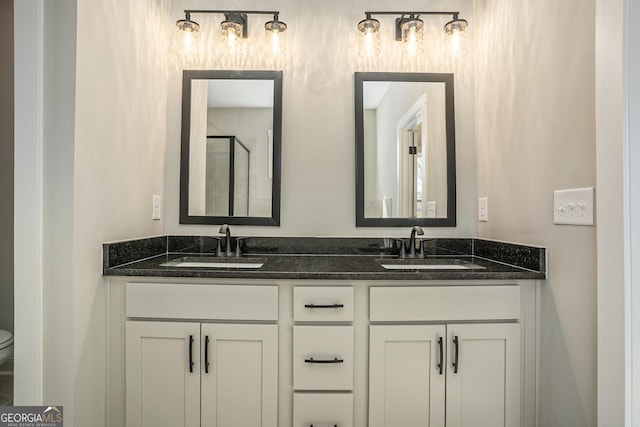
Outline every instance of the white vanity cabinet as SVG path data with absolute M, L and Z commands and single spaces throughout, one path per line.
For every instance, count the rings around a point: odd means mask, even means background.
M 189 370 L 189 346 L 199 354 L 200 324 L 178 322 L 152 322 L 128 321 L 126 325 L 126 410 L 126 425 L 132 427 L 169 426 L 200 427 L 200 364 L 197 355 L 193 360 L 195 364 Z M 193 343 L 188 342 L 190 338 L 194 339 Z
M 112 278 L 110 290 L 109 427 L 253 427 L 302 427 L 317 426 L 362 427 L 536 427 L 537 282 L 532 280 L 466 281 L 265 280 L 186 278 L 139 278 L 135 283 L 123 278 Z
M 521 412 L 522 389 L 521 380 L 523 374 L 521 351 L 521 303 L 520 286 L 389 287 L 371 287 L 370 292 L 370 306 L 369 427 L 408 427 L 412 426 L 449 427 L 514 427 L 522 425 Z
M 293 286 L 293 337 L 292 344 L 293 386 L 293 427 L 327 426 L 353 427 L 354 351 L 354 289 L 350 286 Z
M 278 294 L 277 286 L 244 286 L 128 283 L 126 289 L 126 427 L 182 426 L 187 427 L 233 427 L 238 426 L 277 427 L 278 383 Z M 180 292 L 180 298 L 173 298 L 175 292 Z

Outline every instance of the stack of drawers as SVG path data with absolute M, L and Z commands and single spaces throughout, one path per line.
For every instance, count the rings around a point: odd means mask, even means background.
M 353 426 L 353 366 L 354 344 L 353 330 L 354 310 L 354 288 L 345 286 L 295 286 L 293 290 L 294 307 L 293 350 L 294 427 L 322 427 L 326 426 L 349 427 Z

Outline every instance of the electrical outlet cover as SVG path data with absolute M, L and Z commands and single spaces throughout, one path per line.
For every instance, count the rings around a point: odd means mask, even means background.
M 478 221 L 483 222 L 488 222 L 488 198 L 484 197 L 483 198 L 479 198 L 478 209 Z

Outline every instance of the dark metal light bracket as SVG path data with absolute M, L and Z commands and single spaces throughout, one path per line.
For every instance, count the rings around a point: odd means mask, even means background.
M 273 15 L 276 20 L 279 13 L 279 11 L 254 11 L 232 10 L 213 10 L 203 9 L 195 10 L 190 9 L 183 12 L 189 21 L 191 13 L 200 14 L 224 14 L 225 20 L 240 23 L 242 26 L 242 38 L 248 38 L 248 14 L 261 15 Z
M 369 20 L 372 15 L 400 15 L 400 17 L 395 19 L 395 41 L 402 41 L 402 25 L 409 20 L 420 17 L 422 15 L 436 15 L 444 16 L 451 15 L 453 20 L 457 20 L 460 12 L 446 11 L 439 12 L 435 11 L 420 11 L 416 12 L 400 11 L 366 11 L 365 15 Z M 405 17 L 405 15 L 409 15 L 411 17 Z

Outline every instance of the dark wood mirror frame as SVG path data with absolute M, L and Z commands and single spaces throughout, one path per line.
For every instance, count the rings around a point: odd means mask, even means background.
M 249 71 L 183 70 L 182 105 L 181 159 L 180 168 L 180 224 L 208 224 L 215 225 L 224 224 L 247 225 L 280 226 L 281 171 L 282 89 L 282 71 Z M 197 79 L 203 80 L 216 79 L 259 80 L 271 80 L 274 84 L 273 117 L 273 165 L 271 203 L 271 216 L 260 217 L 242 216 L 199 216 L 189 215 L 189 164 L 191 109 L 191 93 L 192 81 Z
M 410 227 L 416 225 L 424 227 L 456 227 L 456 181 L 454 95 L 453 74 L 447 73 L 415 73 L 355 72 L 355 92 L 356 182 L 356 227 Z M 364 84 L 369 81 L 374 82 L 384 81 L 393 82 L 440 82 L 445 84 L 446 139 L 447 185 L 447 216 L 440 218 L 379 218 L 365 217 L 365 195 L 364 146 Z

